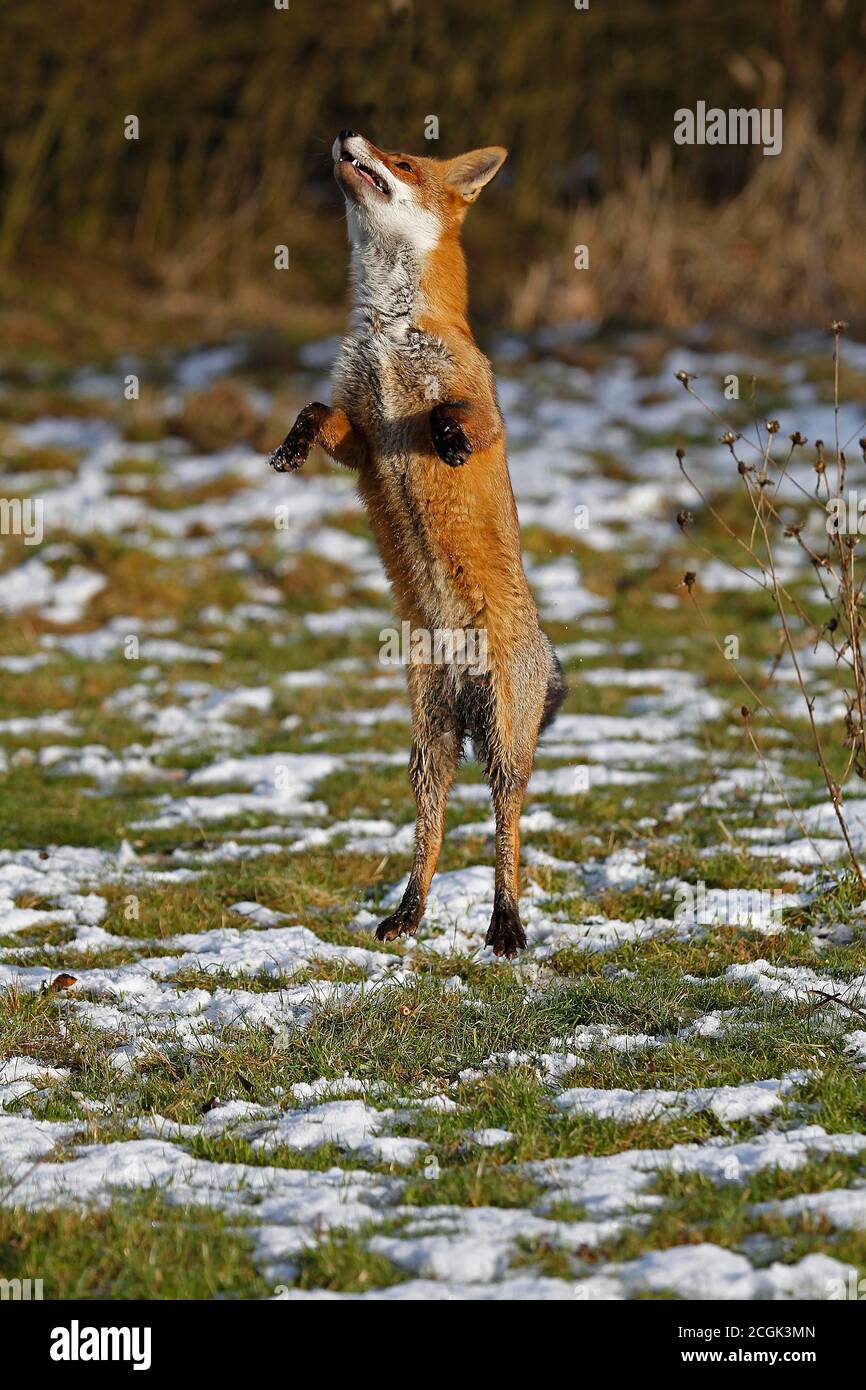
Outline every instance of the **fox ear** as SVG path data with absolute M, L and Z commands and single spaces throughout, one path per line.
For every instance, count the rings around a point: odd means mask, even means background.
M 467 203 L 472 202 L 477 198 L 483 187 L 493 179 L 507 158 L 508 151 L 504 147 L 494 146 L 479 149 L 465 153 L 445 162 L 444 175 L 446 180 L 463 198 Z

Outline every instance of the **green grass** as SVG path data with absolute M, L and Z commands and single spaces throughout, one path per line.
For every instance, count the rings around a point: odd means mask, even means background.
M 544 1194 L 541 1186 L 513 1168 L 499 1166 L 485 1156 L 480 1157 L 476 1154 L 472 1163 L 445 1171 L 434 1179 L 422 1175 L 410 1181 L 404 1190 L 402 1200 L 406 1205 L 422 1207 L 427 1206 L 454 1205 L 475 1208 L 479 1207 L 530 1208 L 538 1203 Z
M 763 1237 L 764 1259 L 756 1258 L 756 1263 L 793 1263 L 808 1254 L 820 1252 L 857 1267 L 862 1275 L 866 1269 L 866 1237 L 863 1232 L 834 1232 L 823 1218 L 809 1216 L 789 1217 L 773 1211 L 756 1213 L 754 1204 L 787 1196 L 844 1186 L 851 1180 L 863 1180 L 864 1160 L 836 1158 L 812 1162 L 791 1173 L 770 1169 L 745 1183 L 716 1184 L 700 1174 L 657 1174 L 652 1190 L 665 1197 L 665 1204 L 655 1209 L 649 1221 L 583 1257 L 594 1262 L 631 1260 L 650 1250 L 663 1250 L 675 1245 L 709 1243 L 733 1250 L 754 1249 L 755 1237 Z
M 89 1299 L 118 1301 L 155 1299 L 180 1300 L 263 1297 L 270 1291 L 252 1261 L 252 1242 L 238 1217 L 228 1221 L 220 1212 L 204 1207 L 168 1205 L 156 1191 L 129 1198 L 116 1198 L 107 1209 L 80 1211 L 69 1206 L 34 1213 L 14 1206 L 0 1208 L 0 1266 L 4 1278 L 41 1279 L 45 1300 Z
M 120 841 L 128 835 L 129 823 L 147 814 L 153 795 L 152 789 L 120 790 L 110 799 L 96 797 L 89 793 L 87 781 L 76 778 L 52 778 L 36 767 L 18 767 L 5 778 L 4 795 L 0 795 L 0 840 L 6 848 L 44 847 L 67 843 L 96 848 L 115 849 Z
M 389 1287 L 404 1281 L 409 1277 L 384 1256 L 368 1250 L 362 1233 L 339 1233 L 330 1236 L 304 1251 L 295 1260 L 296 1271 L 293 1282 L 299 1288 L 306 1290 L 321 1289 L 334 1292 L 359 1293 Z

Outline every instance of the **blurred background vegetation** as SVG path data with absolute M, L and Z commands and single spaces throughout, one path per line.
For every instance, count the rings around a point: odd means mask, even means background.
M 593 0 L 584 12 L 568 0 L 362 0 L 326 4 L 297 0 L 278 10 L 272 0 L 51 0 L 5 0 L 0 17 L 0 59 L 7 80 L 0 87 L 0 312 L 6 341 L 47 353 L 67 345 L 107 354 L 137 347 L 151 335 L 209 337 L 232 325 L 261 324 L 297 339 L 336 327 L 342 319 L 346 264 L 344 219 L 328 153 L 336 130 L 349 124 L 385 147 L 446 156 L 486 142 L 508 144 L 512 157 L 466 224 L 474 311 L 477 322 L 522 328 L 576 317 L 678 328 L 707 319 L 775 331 L 841 316 L 866 326 L 866 278 L 863 273 L 866 4 L 857 0 Z M 674 146 L 673 112 L 700 100 L 718 106 L 783 108 L 784 153 L 773 159 L 750 147 Z M 590 270 L 574 270 L 573 246 L 589 245 Z M 290 247 L 290 271 L 274 271 L 274 246 Z M 139 117 L 139 140 L 124 139 L 124 118 Z M 425 118 L 438 117 L 439 141 L 425 140 Z

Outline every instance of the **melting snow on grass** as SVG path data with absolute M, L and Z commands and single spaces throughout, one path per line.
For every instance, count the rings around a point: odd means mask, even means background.
M 402 674 L 378 661 L 379 630 L 392 624 L 387 588 L 348 478 L 311 469 L 288 481 L 243 443 L 201 454 L 179 439 L 131 442 L 81 378 L 90 418 L 47 417 L 10 430 L 16 450 L 45 452 L 45 542 L 37 553 L 2 557 L 0 603 L 17 647 L 1 657 L 0 772 L 10 807 L 0 848 L 0 1202 L 26 1212 L 70 1204 L 97 1208 L 155 1188 L 169 1204 L 212 1207 L 238 1218 L 276 1297 L 410 1299 L 821 1298 L 849 1274 L 851 1242 L 866 1228 L 866 1141 L 855 1094 L 866 1064 L 866 966 L 861 905 L 814 913 L 822 869 L 845 853 L 836 819 L 781 735 L 759 761 L 735 734 L 740 691 L 706 677 L 681 614 L 670 514 L 693 500 L 652 435 L 671 429 L 696 438 L 689 461 L 697 479 L 719 485 L 692 403 L 671 382 L 680 360 L 641 370 L 624 354 L 599 375 L 567 363 L 527 362 L 501 381 L 530 581 L 570 677 L 571 703 L 542 738 L 522 817 L 526 954 L 506 969 L 483 944 L 494 902 L 493 811 L 478 775 L 461 776 L 451 798 L 445 854 L 417 937 L 383 948 L 371 931 L 402 897 L 414 838 L 406 767 L 410 721 Z M 245 349 L 229 344 L 181 360 L 170 385 L 175 403 L 245 364 Z M 337 1290 L 316 1285 L 314 1263 L 325 1245 L 351 1241 L 353 1268 Z M 742 1229 L 724 1238 L 724 1221 L 687 1211 L 691 1182 L 720 1213 L 735 1192 Z M 736 604 L 749 581 L 707 563 L 700 583 Z M 293 386 L 301 403 L 330 348 L 315 344 Z M 866 802 L 846 805 L 854 846 L 866 851 Z M 780 667 L 781 706 L 793 716 L 792 671 Z M 823 686 L 818 718 L 839 718 L 830 684 Z M 273 541 L 275 514 L 289 499 L 291 526 Z M 594 520 L 575 543 L 576 498 Z M 245 385 L 249 401 L 269 410 L 271 396 Z M 785 583 L 804 578 L 791 560 Z

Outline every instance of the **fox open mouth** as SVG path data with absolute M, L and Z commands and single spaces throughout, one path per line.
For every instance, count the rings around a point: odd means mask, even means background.
M 385 181 L 370 168 L 348 152 L 342 152 L 338 163 L 349 163 L 360 176 L 369 182 L 381 193 L 386 197 L 390 196 L 390 191 Z

